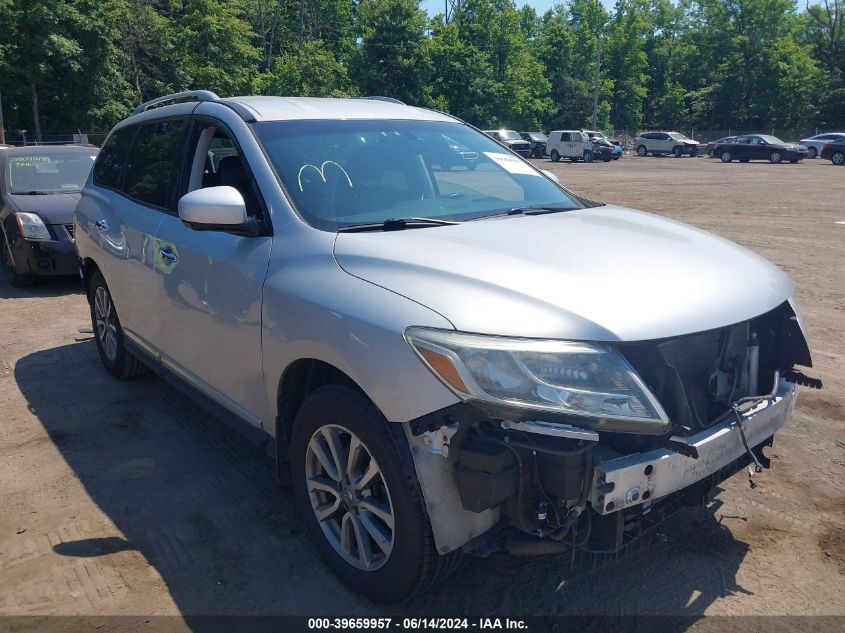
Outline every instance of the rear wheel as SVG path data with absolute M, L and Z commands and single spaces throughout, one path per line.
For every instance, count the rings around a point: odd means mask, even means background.
M 808 158 L 813 159 L 817 158 L 818 152 L 816 148 L 811 146 L 808 149 Z
M 831 160 L 833 164 L 838 165 L 845 165 L 845 152 L 837 151 L 831 156 Z
M 782 162 L 782 156 L 780 152 L 776 150 L 770 153 L 769 159 L 772 164 L 778 164 Z
M 560 153 L 556 150 L 552 150 L 550 154 L 551 160 L 554 162 L 559 162 L 560 158 Z
M 114 376 L 121 379 L 130 379 L 144 374 L 148 368 L 126 348 L 125 336 L 108 288 L 101 273 L 97 271 L 92 278 L 89 293 L 89 301 L 93 328 L 97 346 L 101 360 L 106 369 Z
M 637 147 L 637 155 L 641 157 L 643 157 L 647 156 L 648 151 L 645 145 L 641 145 Z
M 723 163 L 729 163 L 733 160 L 731 152 L 727 150 L 723 150 L 720 155 L 720 158 Z
M 308 396 L 297 414 L 291 442 L 291 463 L 293 484 L 300 515 L 330 568 L 354 590 L 378 602 L 396 602 L 425 591 L 448 575 L 457 565 L 459 552 L 440 556 L 436 549 L 418 485 L 402 428 L 385 420 L 372 403 L 360 393 L 347 387 L 329 385 L 318 389 Z
M 5 277 L 10 286 L 17 288 L 29 287 L 34 281 L 34 275 L 21 273 L 18 271 L 13 258 L 10 247 L 6 241 L 4 235 L 0 232 L 0 239 L 2 239 L 2 253 L 0 253 L 0 257 L 2 257 L 2 265 Z

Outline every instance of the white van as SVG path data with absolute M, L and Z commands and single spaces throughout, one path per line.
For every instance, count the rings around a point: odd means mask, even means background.
M 587 134 L 579 130 L 557 130 L 552 132 L 548 135 L 547 150 L 548 154 L 553 162 L 557 162 L 562 158 L 568 158 L 573 161 L 580 160 L 587 162 L 592 162 L 594 155 L 592 144 Z

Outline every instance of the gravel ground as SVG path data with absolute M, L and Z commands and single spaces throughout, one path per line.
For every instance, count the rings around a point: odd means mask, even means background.
M 190 628 L 193 616 L 216 614 L 329 614 L 373 616 L 379 614 L 618 614 L 692 616 L 704 614 L 845 615 L 845 397 L 845 170 L 819 160 L 796 165 L 729 164 L 702 158 L 627 158 L 613 163 L 573 164 L 536 161 L 581 195 L 677 218 L 729 238 L 773 260 L 793 277 L 811 339 L 816 366 L 810 373 L 826 382 L 820 393 L 804 389 L 792 420 L 775 439 L 773 469 L 758 477 L 754 489 L 743 472 L 730 479 L 712 508 L 684 511 L 659 529 L 637 553 L 566 581 L 569 557 L 518 559 L 501 556 L 469 561 L 462 573 L 433 594 L 401 607 L 379 607 L 350 592 L 327 571 L 274 478 L 274 464 L 262 451 L 221 423 L 204 415 L 156 377 L 118 383 L 102 370 L 91 338 L 77 330 L 89 325 L 88 307 L 75 280 L 43 282 L 26 291 L 0 286 L 0 615 L 131 615 L 143 617 L 181 614 Z

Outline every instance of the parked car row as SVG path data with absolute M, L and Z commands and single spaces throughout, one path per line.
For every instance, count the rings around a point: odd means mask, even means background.
M 547 134 L 540 132 L 517 132 L 513 130 L 500 129 L 502 130 L 485 130 L 484 133 L 498 141 L 521 156 L 528 158 L 543 158 L 547 156 L 555 162 L 565 159 L 572 161 L 592 162 L 594 160 L 602 160 L 607 162 L 621 158 L 624 152 L 619 141 L 608 139 L 602 132 L 587 130 L 556 130 Z
M 813 159 L 820 157 L 830 159 L 835 164 L 842 164 L 844 156 L 836 150 L 845 142 L 845 133 L 825 133 L 799 140 L 796 144 L 785 142 L 774 136 L 754 134 L 724 137 L 708 143 L 705 149 L 706 154 L 712 158 L 719 158 L 724 162 L 738 161 L 765 160 L 775 163 L 787 161 L 795 163 L 806 158 Z

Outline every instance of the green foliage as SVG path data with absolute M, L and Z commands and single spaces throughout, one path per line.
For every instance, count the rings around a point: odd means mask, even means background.
M 600 0 L 569 0 L 540 16 L 529 5 L 518 8 L 513 0 L 463 0 L 447 24 L 442 15 L 429 18 L 413 0 L 0 0 L 0 77 L 6 129 L 10 139 L 23 127 L 30 138 L 43 132 L 109 128 L 137 103 L 171 91 L 205 87 L 222 95 L 253 93 L 314 96 L 387 95 L 418 105 L 444 109 L 478 126 L 542 129 L 591 127 L 599 41 L 601 48 L 597 111 L 598 125 L 636 132 L 644 128 L 845 128 L 845 0 L 810 0 L 811 5 L 798 7 L 795 0 L 618 0 L 609 13 Z

